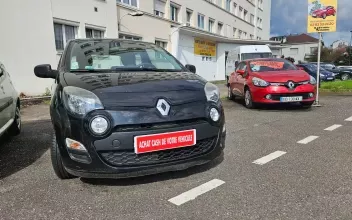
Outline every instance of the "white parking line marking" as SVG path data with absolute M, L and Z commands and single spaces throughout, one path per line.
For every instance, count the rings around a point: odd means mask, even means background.
M 328 131 L 332 131 L 342 126 L 343 125 L 336 124 L 334 125 L 333 125 L 323 130 Z
M 193 200 L 197 197 L 211 190 L 216 188 L 225 183 L 224 181 L 218 179 L 214 179 L 210 181 L 192 189 L 177 196 L 168 200 L 170 202 L 178 206 L 179 206 L 189 201 Z
M 352 117 L 350 117 L 344 120 L 347 121 L 351 122 L 352 121 Z
M 318 136 L 308 136 L 308 137 L 297 142 L 297 143 L 302 144 L 307 144 L 312 141 L 320 137 Z
M 268 155 L 258 159 L 252 162 L 255 164 L 262 165 L 263 165 L 283 155 L 287 153 L 286 152 L 280 151 L 276 151 Z

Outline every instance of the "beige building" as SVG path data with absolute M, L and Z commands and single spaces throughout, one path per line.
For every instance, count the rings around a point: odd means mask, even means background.
M 271 44 L 276 42 L 269 41 L 270 31 L 270 22 L 271 0 L 171 0 L 117 0 L 117 9 L 119 28 L 119 37 L 123 39 L 131 39 L 152 42 L 162 46 L 170 52 L 184 64 L 194 64 L 197 68 L 197 73 L 208 80 L 225 80 L 225 64 L 228 52 L 233 49 L 241 45 L 256 44 Z M 197 44 L 198 41 L 211 46 L 204 51 L 199 48 L 203 45 Z M 142 16 L 135 16 L 137 11 L 139 15 L 144 14 Z

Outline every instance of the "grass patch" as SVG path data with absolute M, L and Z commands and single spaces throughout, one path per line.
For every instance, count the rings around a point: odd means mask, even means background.
M 323 82 L 321 85 L 321 89 L 324 90 L 334 92 L 352 92 L 352 80 L 347 80 L 349 81 L 341 81 L 327 82 Z

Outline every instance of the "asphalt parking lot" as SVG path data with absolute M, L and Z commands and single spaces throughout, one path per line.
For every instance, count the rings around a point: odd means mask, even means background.
M 1 140 L 0 151 L 0 219 L 178 219 L 352 219 L 352 135 L 352 97 L 343 97 L 321 97 L 321 108 L 303 109 L 296 106 L 274 107 L 265 107 L 255 110 L 247 110 L 238 102 L 224 101 L 226 118 L 227 136 L 224 158 L 207 165 L 184 171 L 123 180 L 85 180 L 75 179 L 62 181 L 57 178 L 52 170 L 48 151 L 52 137 L 52 130 L 47 105 L 33 106 L 23 110 L 23 132 L 21 136 L 6 140 Z

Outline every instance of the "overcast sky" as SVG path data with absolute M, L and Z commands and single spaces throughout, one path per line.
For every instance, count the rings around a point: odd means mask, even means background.
M 307 33 L 307 14 L 308 0 L 272 0 L 272 6 L 271 29 L 271 36 L 283 35 L 299 33 Z M 352 0 L 338 0 L 337 23 L 337 32 L 323 34 L 323 39 L 326 46 L 330 45 L 333 41 L 341 39 L 345 40 L 350 43 L 350 32 L 352 29 Z

